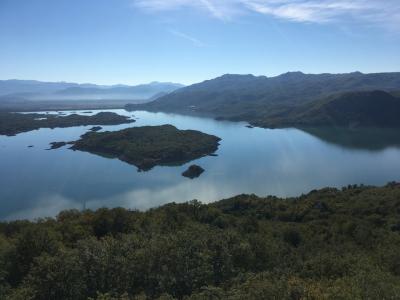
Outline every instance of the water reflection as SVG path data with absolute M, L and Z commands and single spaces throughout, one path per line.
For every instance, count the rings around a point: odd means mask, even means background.
M 360 128 L 351 129 L 349 128 L 302 128 L 301 130 L 313 135 L 324 141 L 344 147 L 354 149 L 358 149 L 374 151 L 379 151 L 391 147 L 395 147 L 400 148 L 400 129 Z
M 133 126 L 171 124 L 181 129 L 196 129 L 223 138 L 216 157 L 204 157 L 183 166 L 171 167 L 156 167 L 148 172 L 138 173 L 135 167 L 115 159 L 109 159 L 83 152 L 73 151 L 66 148 L 50 151 L 44 151 L 50 142 L 76 140 L 82 134 L 89 130 L 92 126 L 56 129 L 42 129 L 18 135 L 14 137 L 0 137 L 0 219 L 31 218 L 56 215 L 62 209 L 86 207 L 92 209 L 105 206 L 110 207 L 121 206 L 129 208 L 145 209 L 174 201 L 179 202 L 197 199 L 206 203 L 242 193 L 253 193 L 264 195 L 292 196 L 307 192 L 312 189 L 328 186 L 341 186 L 358 183 L 381 185 L 387 182 L 400 179 L 400 149 L 395 147 L 391 138 L 384 144 L 386 135 L 381 135 L 380 143 L 363 147 L 350 147 L 352 138 L 344 138 L 340 131 L 335 138 L 335 132 L 325 133 L 321 130 L 309 132 L 295 129 L 281 129 L 273 130 L 258 128 L 249 129 L 242 123 L 223 122 L 210 119 L 159 113 L 133 112 L 137 119 L 137 123 L 114 126 L 104 126 L 102 130 L 116 130 Z M 206 171 L 200 178 L 193 180 L 182 177 L 181 173 L 192 163 L 200 164 Z M 367 133 L 360 144 L 355 136 L 355 145 L 364 145 Z M 119 114 L 133 115 L 122 110 L 114 110 Z

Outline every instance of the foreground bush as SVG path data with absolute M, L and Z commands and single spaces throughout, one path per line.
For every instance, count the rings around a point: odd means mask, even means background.
M 275 197 L 261 198 L 251 195 L 242 195 L 205 206 L 197 201 L 181 204 L 170 204 L 145 212 L 131 211 L 120 208 L 91 211 L 63 211 L 54 219 L 0 223 L 0 299 L 240 299 L 400 299 L 400 188 L 396 183 L 380 188 L 351 186 L 342 190 L 326 189 L 315 191 L 297 198 L 281 199 Z

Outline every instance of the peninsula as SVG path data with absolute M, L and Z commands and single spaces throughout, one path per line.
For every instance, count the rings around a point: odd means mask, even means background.
M 95 115 L 90 116 L 84 115 L 72 114 L 64 116 L 48 114 L 30 113 L 26 114 L 16 113 L 0 113 L 0 135 L 12 136 L 24 132 L 35 130 L 42 128 L 61 128 L 77 126 L 100 125 L 116 125 L 135 122 L 135 120 L 129 118 L 129 117 L 116 114 L 112 112 L 100 112 Z

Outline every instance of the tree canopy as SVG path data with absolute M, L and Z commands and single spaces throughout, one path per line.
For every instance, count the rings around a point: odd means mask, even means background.
M 143 212 L 120 208 L 79 211 L 75 210 L 63 211 L 55 218 L 48 218 L 32 221 L 0 222 L 0 299 L 197 299 L 398 299 L 400 291 L 400 185 L 393 183 L 381 188 L 358 186 L 349 186 L 341 190 L 330 188 L 314 191 L 296 198 L 282 199 L 275 197 L 260 198 L 254 195 L 243 195 L 206 205 L 196 201 L 180 204 L 172 203 Z

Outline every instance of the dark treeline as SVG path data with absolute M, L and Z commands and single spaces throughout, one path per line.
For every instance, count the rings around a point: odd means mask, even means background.
M 213 299 L 398 299 L 400 294 L 400 185 L 393 183 L 381 188 L 352 186 L 340 190 L 328 188 L 295 198 L 281 199 L 274 197 L 260 198 L 253 195 L 243 195 L 207 205 L 194 201 L 182 204 L 170 204 L 144 212 L 126 210 L 121 208 L 79 212 L 74 210 L 61 212 L 57 217 L 34 221 L 0 222 L 0 299 Z

